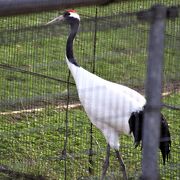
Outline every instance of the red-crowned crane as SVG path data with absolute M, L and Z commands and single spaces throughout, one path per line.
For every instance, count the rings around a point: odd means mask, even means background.
M 75 10 L 66 10 L 64 14 L 54 19 L 46 24 L 49 24 L 64 20 L 70 25 L 70 33 L 67 40 L 66 49 L 66 61 L 69 68 L 75 81 L 79 97 L 80 100 L 90 120 L 103 134 L 107 142 L 107 153 L 105 161 L 103 166 L 102 179 L 104 179 L 107 169 L 109 165 L 110 147 L 114 149 L 117 157 L 120 163 L 121 170 L 122 170 L 124 179 L 127 179 L 127 176 L 125 168 L 119 149 L 119 134 L 132 134 L 134 138 L 135 146 L 139 144 L 142 139 L 143 120 L 144 114 L 144 108 L 146 104 L 146 99 L 140 94 L 134 90 L 122 85 L 107 81 L 89 72 L 83 68 L 79 66 L 73 54 L 73 41 L 77 33 L 80 21 L 80 17 Z M 162 115 L 161 117 L 161 126 L 160 143 L 159 147 L 161 151 L 163 159 L 164 164 L 169 155 L 171 142 L 169 129 L 166 121 Z

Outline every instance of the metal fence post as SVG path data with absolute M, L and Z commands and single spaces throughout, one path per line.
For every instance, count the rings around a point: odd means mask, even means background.
M 159 145 L 160 127 L 160 118 L 161 102 L 162 80 L 163 63 L 164 39 L 166 15 L 167 10 L 166 7 L 159 5 L 154 5 L 151 10 L 151 16 L 150 20 L 151 22 L 150 28 L 149 43 L 148 52 L 149 50 L 148 59 L 147 75 L 146 84 L 146 95 L 147 103 L 145 109 L 145 113 L 143 139 L 143 150 L 142 171 L 142 175 L 141 179 L 146 180 L 155 180 L 159 179 L 159 172 L 157 162 L 158 158 L 157 154 Z
M 98 12 L 98 8 L 96 7 L 95 15 L 94 20 L 94 41 L 93 39 L 94 43 L 93 41 L 94 46 L 93 49 L 93 54 L 92 71 L 93 75 L 95 73 L 96 57 L 96 49 L 97 33 L 97 24 Z M 90 123 L 90 141 L 89 156 L 89 162 L 90 166 L 89 167 L 89 171 L 90 175 L 93 175 L 94 171 L 93 166 L 94 162 L 93 164 L 93 125 L 94 124 Z

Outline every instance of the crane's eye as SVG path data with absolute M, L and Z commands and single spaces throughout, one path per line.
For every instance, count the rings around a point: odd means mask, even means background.
M 63 16 L 66 17 L 70 15 L 70 13 L 66 11 L 67 12 L 64 12 Z

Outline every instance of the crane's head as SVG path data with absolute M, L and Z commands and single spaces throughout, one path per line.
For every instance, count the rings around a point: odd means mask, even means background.
M 59 23 L 58 22 L 63 20 L 67 21 L 70 25 L 80 21 L 80 17 L 75 10 L 71 9 L 72 10 L 67 10 L 62 14 L 64 15 L 61 15 L 48 22 L 47 25 L 55 23 Z

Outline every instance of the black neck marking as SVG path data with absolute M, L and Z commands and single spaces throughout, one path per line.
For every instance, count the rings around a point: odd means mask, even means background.
M 73 19 L 70 23 L 71 30 L 67 40 L 66 49 L 66 55 L 69 61 L 70 62 L 75 65 L 79 67 L 79 66 L 75 58 L 74 59 L 73 48 L 73 42 L 78 30 L 79 24 L 79 20 Z

